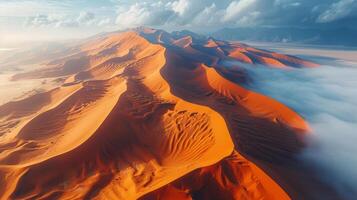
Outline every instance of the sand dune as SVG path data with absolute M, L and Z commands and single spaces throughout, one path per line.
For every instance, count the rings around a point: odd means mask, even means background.
M 255 165 L 247 160 L 238 153 L 234 152 L 230 156 L 226 158 L 214 165 L 196 170 L 173 182 L 158 190 L 139 198 L 143 200 L 166 199 L 175 199 L 190 200 L 194 198 L 197 199 L 290 199 L 288 195 L 282 191 L 278 185 Z
M 224 71 L 220 66 L 221 60 L 232 60 L 252 64 L 266 64 L 272 67 L 292 68 L 297 67 L 316 67 L 314 63 L 297 58 L 256 49 L 243 44 L 200 38 L 185 34 L 170 34 L 164 31 L 146 28 L 139 28 L 124 32 L 111 33 L 93 38 L 75 49 L 81 50 L 50 62 L 42 69 L 15 75 L 13 80 L 58 77 L 67 79 L 61 87 L 0 106 L 0 199 L 174 199 L 279 199 L 289 199 L 293 197 L 308 197 L 309 194 L 296 194 L 309 189 L 296 191 L 294 186 L 308 180 L 309 175 L 305 174 L 295 185 L 283 178 L 299 176 L 288 170 L 281 172 L 277 166 L 281 163 L 293 163 L 289 160 L 304 147 L 303 136 L 309 131 L 309 127 L 301 117 L 292 110 L 277 101 L 246 89 L 231 81 L 232 77 L 238 76 L 228 70 Z

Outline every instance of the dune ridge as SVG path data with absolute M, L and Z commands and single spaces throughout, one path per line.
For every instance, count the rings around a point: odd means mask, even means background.
M 0 106 L 0 199 L 172 199 L 173 195 L 179 199 L 216 199 L 286 199 L 309 196 L 298 192 L 309 190 L 305 188 L 295 190 L 296 184 L 284 179 L 285 176 L 301 176 L 288 171 L 280 172 L 277 166 L 283 163 L 293 164 L 292 157 L 304 147 L 303 137 L 309 130 L 307 123 L 291 109 L 272 99 L 248 90 L 231 81 L 233 77 L 245 77 L 242 73 L 234 74 L 221 68 L 220 61 L 231 60 L 252 64 L 264 64 L 285 69 L 297 67 L 317 67 L 317 64 L 293 57 L 256 49 L 243 44 L 198 37 L 182 33 L 170 34 L 164 31 L 141 27 L 130 31 L 109 33 L 92 38 L 76 48 L 80 51 L 47 63 L 45 68 L 15 75 L 14 80 L 52 77 L 66 79 L 61 87 Z M 309 179 L 307 174 L 301 178 L 300 183 Z

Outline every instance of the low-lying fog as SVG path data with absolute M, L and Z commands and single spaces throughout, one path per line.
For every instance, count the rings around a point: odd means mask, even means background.
M 322 179 L 336 188 L 343 195 L 348 199 L 353 199 L 357 193 L 357 83 L 357 63 L 352 62 L 332 61 L 334 59 L 327 59 L 324 61 L 331 61 L 330 65 L 323 65 L 317 68 L 311 68 L 287 70 L 276 69 L 265 66 L 251 66 L 238 63 L 224 63 L 225 66 L 238 65 L 245 68 L 252 81 L 244 86 L 253 90 L 271 97 L 283 103 L 296 111 L 309 122 L 314 134 L 311 134 L 309 147 L 302 153 L 301 158 L 321 173 Z

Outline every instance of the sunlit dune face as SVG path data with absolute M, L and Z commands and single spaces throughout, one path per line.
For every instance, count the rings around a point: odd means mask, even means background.
M 135 33 L 128 33 L 111 40 L 106 39 L 94 47 L 85 47 L 88 57 L 74 58 L 69 61 L 63 61 L 63 68 L 48 69 L 16 76 L 16 79 L 60 76 L 73 73 L 63 87 L 16 102 L 5 104 L 1 109 L 2 119 L 12 123 L 7 125 L 8 130 L 2 135 L 5 139 L 1 144 L 9 149 L 2 156 L 1 163 L 8 168 L 19 166 L 24 174 L 4 183 L 5 195 L 11 194 L 12 198 L 31 196 L 41 197 L 52 196 L 51 191 L 66 190 L 55 194 L 67 198 L 72 198 L 78 195 L 84 198 L 88 197 L 109 198 L 113 195 L 117 198 L 135 198 L 177 178 L 193 169 L 212 164 L 231 153 L 233 146 L 223 118 L 213 111 L 203 106 L 191 104 L 174 96 L 164 79 L 160 78 L 160 68 L 165 64 L 164 49 L 157 45 L 152 45 Z M 84 66 L 82 73 L 80 68 L 73 71 L 66 71 L 70 64 L 78 67 L 82 59 L 91 60 L 94 56 L 94 66 Z M 104 53 L 103 46 L 113 50 L 104 55 L 105 60 L 99 61 L 96 52 Z M 100 193 L 96 195 L 96 184 L 104 181 L 105 185 L 100 186 Z M 32 103 L 35 107 L 27 112 L 20 112 Z M 138 188 L 129 192 L 119 187 L 120 186 Z M 126 182 L 137 173 L 142 174 L 130 182 Z M 79 84 L 82 78 L 91 80 Z M 57 169 L 60 165 L 63 171 L 59 174 Z M 33 181 L 32 176 L 43 177 Z M 85 71 L 91 76 L 82 76 Z M 116 194 L 111 194 L 111 190 L 117 190 Z M 119 41 L 119 43 L 113 45 L 112 41 Z M 149 81 L 155 76 L 155 82 Z M 4 175 L 8 172 L 2 171 Z
M 15 75 L 12 80 L 23 80 L 43 78 L 60 78 L 64 80 L 60 87 L 2 105 L 0 109 L 1 140 L 0 148 L 5 149 L 0 155 L 0 177 L 6 177 L 6 181 L 1 183 L 0 196 L 4 199 L 32 198 L 63 199 L 155 199 L 174 195 L 179 199 L 219 197 L 226 199 L 291 199 L 285 189 L 290 192 L 294 187 L 284 176 L 301 176 L 287 171 L 279 172 L 279 164 L 296 164 L 290 159 L 304 147 L 303 137 L 309 130 L 308 124 L 294 111 L 273 99 L 249 90 L 230 80 L 232 71 L 221 71 L 220 61 L 224 59 L 253 64 L 266 64 L 270 67 L 292 68 L 303 67 L 308 63 L 300 59 L 255 49 L 248 46 L 213 40 L 205 41 L 188 36 L 172 36 L 164 31 L 149 29 L 139 29 L 132 31 L 102 35 L 87 41 L 70 54 L 48 62 L 44 68 Z

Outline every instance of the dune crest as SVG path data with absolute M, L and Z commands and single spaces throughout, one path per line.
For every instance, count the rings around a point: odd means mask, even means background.
M 0 106 L 0 179 L 0 199 L 170 199 L 173 195 L 179 199 L 211 199 L 217 197 L 224 199 L 288 199 L 295 194 L 290 183 L 282 178 L 286 174 L 279 174 L 274 165 L 288 160 L 303 147 L 303 136 L 310 130 L 305 121 L 291 109 L 272 99 L 248 90 L 231 81 L 235 76 L 244 78 L 244 74 L 235 74 L 219 65 L 224 59 L 251 64 L 265 64 L 271 67 L 291 68 L 298 67 L 317 67 L 314 63 L 297 58 L 257 49 L 238 43 L 222 41 L 182 33 L 170 34 L 164 31 L 147 28 L 139 28 L 128 31 L 105 34 L 94 38 L 77 47 L 80 51 L 49 62 L 45 68 L 15 75 L 14 80 L 56 77 L 66 79 L 61 87 Z

